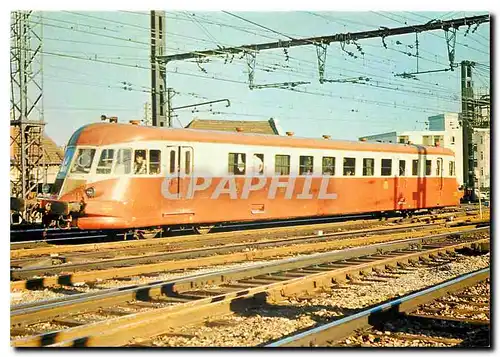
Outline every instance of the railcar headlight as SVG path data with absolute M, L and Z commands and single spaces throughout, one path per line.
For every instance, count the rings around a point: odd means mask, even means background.
M 95 195 L 95 191 L 94 187 L 90 187 L 86 189 L 85 190 L 85 194 L 88 196 L 86 197 L 93 198 Z

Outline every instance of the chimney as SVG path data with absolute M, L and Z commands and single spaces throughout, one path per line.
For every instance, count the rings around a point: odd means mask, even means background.
M 235 128 L 237 132 L 243 132 L 243 128 L 239 127 L 237 127 Z
M 287 131 L 286 134 L 288 136 L 293 136 L 294 134 L 294 132 Z
M 139 125 L 140 121 L 138 120 L 130 120 L 129 123 L 133 125 Z
M 329 135 L 322 135 L 323 138 L 327 140 L 331 139 L 331 136 Z

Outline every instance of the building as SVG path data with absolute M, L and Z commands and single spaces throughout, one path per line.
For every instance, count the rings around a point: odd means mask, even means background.
M 451 149 L 455 154 L 456 170 L 457 180 L 461 186 L 463 183 L 463 174 L 462 129 L 460 125 L 458 113 L 446 113 L 429 117 L 429 129 L 421 131 L 396 131 L 373 135 L 364 136 L 360 138 L 370 141 L 411 144 L 431 146 L 439 145 Z
M 275 135 L 283 135 L 282 131 L 278 123 L 278 120 L 272 118 L 266 121 L 245 121 L 223 120 L 212 120 L 194 119 L 185 127 L 192 129 L 226 131 L 234 132 L 239 131 L 249 133 L 253 133 Z
M 474 128 L 473 131 L 472 137 L 474 152 L 474 176 L 478 184 L 474 187 L 479 187 L 483 190 L 488 191 L 490 187 L 490 128 Z
M 49 184 L 49 185 L 54 183 L 61 163 L 64 157 L 64 150 L 56 145 L 54 141 L 44 134 L 43 139 L 43 159 L 42 166 L 45 170 L 46 180 L 44 183 L 42 171 L 40 169 L 40 175 L 38 179 L 39 187 L 45 183 Z M 20 172 L 13 163 L 16 157 L 20 157 L 19 151 L 20 149 L 16 142 L 12 138 L 17 137 L 20 129 L 16 126 L 10 126 L 10 133 L 11 137 L 10 154 L 11 161 L 10 176 L 11 182 L 18 182 L 20 179 Z

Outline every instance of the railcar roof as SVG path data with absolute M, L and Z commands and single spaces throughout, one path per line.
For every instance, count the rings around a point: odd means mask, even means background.
M 93 123 L 85 126 L 77 130 L 70 139 L 68 146 L 77 145 L 109 145 L 128 142 L 151 141 L 164 141 L 199 142 L 269 146 L 321 149 L 364 151 L 406 153 L 419 153 L 443 155 L 454 155 L 453 151 L 447 148 L 439 147 L 416 145 L 383 143 L 307 138 L 249 133 L 213 131 L 206 130 L 150 127 L 128 124 L 106 123 Z

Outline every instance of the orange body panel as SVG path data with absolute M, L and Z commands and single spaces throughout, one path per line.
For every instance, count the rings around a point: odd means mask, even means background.
M 330 177 L 326 193 L 336 195 L 335 199 L 318 199 L 322 177 L 311 179 L 310 190 L 306 190 L 313 198 L 303 199 L 299 197 L 304 190 L 305 178 L 297 178 L 290 199 L 285 198 L 287 188 L 278 188 L 274 199 L 268 198 L 272 178 L 266 178 L 266 185 L 260 190 L 250 192 L 248 198 L 242 200 L 241 195 L 245 178 L 235 178 L 237 197 L 231 198 L 229 193 L 222 193 L 215 199 L 211 199 L 222 178 L 214 178 L 207 189 L 195 192 L 192 199 L 168 199 L 163 196 L 161 186 L 165 178 L 143 178 L 129 177 L 126 189 L 120 195 L 115 192 L 119 179 L 113 179 L 92 183 L 91 186 L 95 188 L 96 196 L 91 199 L 86 199 L 85 216 L 76 220 L 77 226 L 82 229 L 113 229 L 182 224 L 191 224 L 301 217 L 320 216 L 396 210 L 410 210 L 433 207 L 452 206 L 459 204 L 459 195 L 455 178 L 420 178 L 412 177 L 360 178 Z M 185 196 L 189 178 L 180 182 L 181 195 Z M 60 199 L 70 201 L 74 196 L 71 192 Z M 281 176 L 280 181 L 285 182 L 289 179 Z

